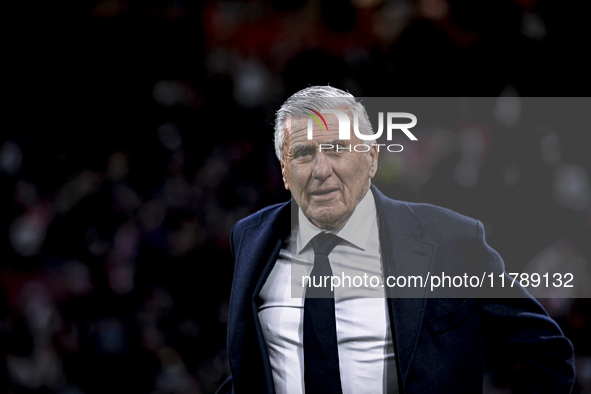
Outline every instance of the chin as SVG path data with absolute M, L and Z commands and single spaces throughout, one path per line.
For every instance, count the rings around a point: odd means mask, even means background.
M 332 227 L 343 217 L 344 213 L 340 212 L 337 212 L 333 209 L 328 208 L 324 209 L 315 209 L 311 211 L 309 216 L 305 215 L 313 221 L 320 225 Z

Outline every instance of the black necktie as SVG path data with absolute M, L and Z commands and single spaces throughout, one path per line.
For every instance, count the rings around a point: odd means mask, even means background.
M 305 390 L 306 394 L 342 394 L 342 389 L 339 368 L 338 348 L 337 343 L 334 293 L 330 287 L 332 272 L 328 256 L 341 239 L 331 233 L 321 233 L 311 240 L 315 255 L 313 269 L 310 275 L 311 283 L 306 289 L 306 297 L 304 307 L 304 333 L 303 337 L 304 353 L 304 368 Z M 329 277 L 324 287 L 324 279 L 327 275 Z M 322 283 L 322 287 L 316 287 L 312 285 Z

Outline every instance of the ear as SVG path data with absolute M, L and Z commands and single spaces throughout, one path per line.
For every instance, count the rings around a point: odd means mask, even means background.
M 290 184 L 286 175 L 286 171 L 285 166 L 283 161 L 280 162 L 281 168 L 281 169 L 284 185 L 286 190 L 290 190 Z
M 371 161 L 369 172 L 369 173 L 370 178 L 373 178 L 377 172 L 378 166 L 378 161 L 379 153 L 377 145 L 373 145 L 368 153 L 369 153 Z

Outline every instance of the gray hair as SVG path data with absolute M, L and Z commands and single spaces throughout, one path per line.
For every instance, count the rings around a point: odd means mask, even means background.
M 295 118 L 304 118 L 309 111 L 306 107 L 319 111 L 323 109 L 343 109 L 349 116 L 352 120 L 354 114 L 357 115 L 359 122 L 359 130 L 361 134 L 370 135 L 374 135 L 373 130 L 366 111 L 363 105 L 356 100 L 354 96 L 347 92 L 330 86 L 311 86 L 300 91 L 290 96 L 276 113 L 274 129 L 274 144 L 276 156 L 283 163 L 283 148 L 285 140 L 285 123 L 288 116 Z

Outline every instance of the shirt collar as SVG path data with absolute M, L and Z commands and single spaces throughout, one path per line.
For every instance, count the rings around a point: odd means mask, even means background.
M 312 224 L 309 219 L 305 216 L 300 208 L 298 208 L 298 217 L 299 225 L 297 241 L 297 254 L 301 253 L 304 248 L 310 243 L 311 239 L 322 232 L 331 232 L 353 245 L 363 250 L 366 248 L 370 231 L 373 224 L 376 219 L 376 210 L 374 197 L 372 192 L 368 190 L 363 198 L 357 205 L 354 211 L 343 227 L 333 231 L 329 231 L 321 229 Z

